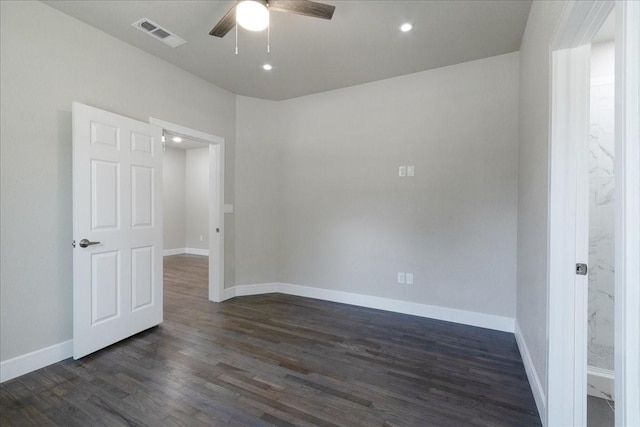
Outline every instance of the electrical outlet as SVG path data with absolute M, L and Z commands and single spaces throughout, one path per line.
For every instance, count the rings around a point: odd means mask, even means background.
M 399 166 L 399 177 L 405 177 L 406 175 L 406 166 Z
M 406 284 L 413 284 L 413 279 L 414 281 L 413 274 L 411 273 L 406 273 L 405 276 L 405 280 Z
M 203 241 L 203 235 L 200 235 L 199 238 L 200 241 Z
M 409 166 L 407 166 L 407 176 L 412 177 L 415 175 L 415 166 L 411 165 Z
M 405 273 L 401 272 L 398 272 L 397 277 L 397 282 L 400 284 L 404 284 L 405 282 Z

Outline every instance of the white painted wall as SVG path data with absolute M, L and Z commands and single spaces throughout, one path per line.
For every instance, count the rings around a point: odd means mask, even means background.
M 567 1 L 533 1 L 520 50 L 518 192 L 517 299 L 516 322 L 528 349 L 531 362 L 542 387 L 541 393 L 547 393 L 547 343 L 548 253 L 549 151 L 550 83 L 550 43 L 561 14 Z
M 235 119 L 235 96 L 140 50 L 124 43 L 39 2 L 2 2 L 0 6 L 0 174 L 0 282 L 0 360 L 4 361 L 70 339 L 72 335 L 72 283 L 71 102 L 78 101 L 147 122 L 151 116 L 224 137 L 226 141 L 226 203 L 233 203 Z M 227 280 L 233 282 L 233 217 L 227 216 L 225 266 Z M 38 31 L 24 23 L 37 23 Z
M 186 167 L 186 159 L 185 150 L 167 147 L 164 153 L 163 162 L 163 206 L 164 212 L 163 249 L 165 250 L 185 248 L 186 239 L 185 222 L 185 189 Z
M 242 225 L 246 214 L 263 221 L 250 231 L 239 225 L 237 239 L 237 260 L 252 253 L 259 267 L 268 264 L 280 267 L 238 275 L 238 284 L 261 283 L 274 281 L 415 302 L 510 317 L 515 316 L 517 168 L 518 52 L 483 60 L 286 101 L 280 103 L 237 98 L 237 222 Z M 396 285 L 396 273 L 400 271 L 414 273 L 415 285 Z M 416 165 L 416 177 L 398 178 L 398 165 Z
M 185 193 L 185 238 L 186 248 L 209 250 L 209 232 L 208 228 L 209 202 L 209 146 L 203 148 L 193 149 L 186 150 L 186 174 L 184 191 Z M 203 241 L 199 240 L 202 235 Z

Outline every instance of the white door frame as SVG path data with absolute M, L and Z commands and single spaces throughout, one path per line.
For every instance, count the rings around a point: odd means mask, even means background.
M 548 348 L 547 395 L 545 425 L 552 426 L 561 425 L 586 426 L 587 334 L 587 279 L 575 275 L 575 262 L 586 262 L 585 247 L 588 236 L 587 219 L 584 195 L 588 125 L 590 49 L 589 45 L 615 4 L 616 10 L 616 168 L 615 345 L 616 426 L 640 425 L 640 381 L 638 364 L 640 360 L 640 290 L 640 266 L 640 167 L 638 89 L 640 70 L 638 55 L 640 51 L 640 2 L 590 0 L 567 3 L 550 47 L 552 63 L 551 128 L 549 195 Z
M 209 144 L 209 255 L 209 300 L 220 303 L 223 299 L 224 283 L 224 142 L 224 138 L 206 133 L 169 122 L 150 117 L 150 123 L 162 127 L 166 132 L 200 142 Z
M 615 371 L 616 427 L 640 425 L 640 219 L 640 1 L 626 2 L 617 1 L 616 6 L 616 121 L 615 150 L 616 220 L 615 231 L 617 238 L 615 244 L 615 322 L 616 326 L 615 331 Z

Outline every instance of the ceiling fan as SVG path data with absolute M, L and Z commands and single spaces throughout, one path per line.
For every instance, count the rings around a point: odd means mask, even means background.
M 253 31 L 261 31 L 268 27 L 269 20 L 268 15 L 270 11 L 293 13 L 306 16 L 331 20 L 334 14 L 335 6 L 324 4 L 309 0 L 237 0 L 236 4 L 228 11 L 210 32 L 210 35 L 222 38 L 238 23 L 244 28 Z

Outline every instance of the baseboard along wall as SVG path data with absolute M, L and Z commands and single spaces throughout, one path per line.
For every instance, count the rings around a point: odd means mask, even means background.
M 266 284 L 245 285 L 235 286 L 224 290 L 224 300 L 235 297 L 271 293 L 281 293 L 353 305 L 418 316 L 507 332 L 514 333 L 514 319 L 507 317 L 424 304 L 353 293 L 306 286 L 282 283 L 264 283 Z
M 69 340 L 4 361 L 0 363 L 0 382 L 4 382 L 63 360 L 73 356 L 73 341 Z
M 170 256 L 184 254 L 188 254 L 205 256 L 209 256 L 209 250 L 205 249 L 187 248 L 177 248 L 173 249 L 167 249 L 163 250 L 163 256 Z
M 541 421 L 546 426 L 546 394 L 534 365 L 531 355 L 521 330 L 516 320 L 515 324 L 514 333 L 524 366 L 527 377 L 531 388 Z

